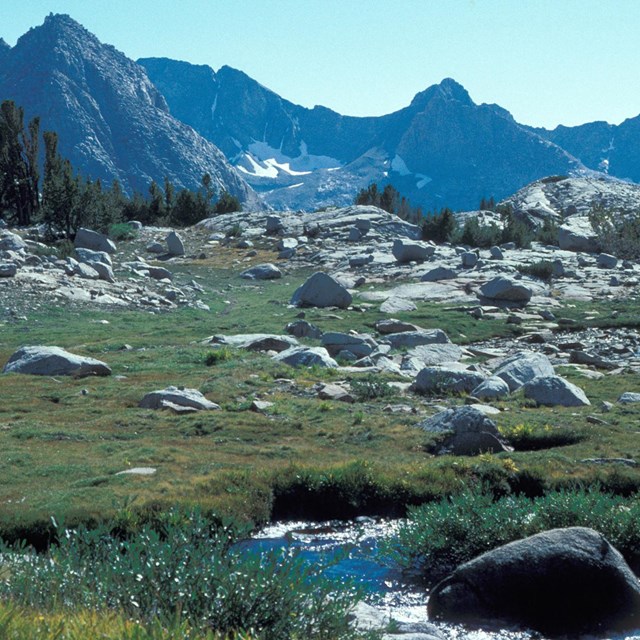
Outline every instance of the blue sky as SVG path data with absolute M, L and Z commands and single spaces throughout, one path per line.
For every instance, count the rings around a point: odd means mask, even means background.
M 28 28 L 39 25 L 49 12 L 69 14 L 106 43 L 112 44 L 132 58 L 162 56 L 213 66 L 214 70 L 225 64 L 241 70 L 290 101 L 309 107 L 319 103 L 347 115 L 382 115 L 406 106 L 417 92 L 450 76 L 465 86 L 474 101 L 496 103 L 509 110 L 519 122 L 539 126 L 574 125 L 598 119 L 616 123 L 640 113 L 640 0 L 175 0 L 3 0 L 0 34 L 11 46 Z

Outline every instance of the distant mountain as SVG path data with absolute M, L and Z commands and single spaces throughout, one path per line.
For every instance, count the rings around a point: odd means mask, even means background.
M 535 129 L 536 133 L 561 146 L 581 160 L 582 163 L 591 169 L 602 171 L 618 178 L 640 182 L 640 115 L 626 120 L 619 125 L 614 125 L 604 122 L 595 122 L 573 127 L 558 126 L 555 130 Z
M 256 190 L 274 207 L 310 209 L 333 204 L 350 204 L 358 190 L 372 182 L 391 182 L 415 204 L 430 207 L 474 208 L 482 197 L 503 198 L 529 182 L 550 174 L 567 174 L 581 171 L 584 167 L 576 158 L 539 133 L 517 123 L 507 111 L 495 105 L 476 105 L 462 86 L 449 78 L 416 95 L 408 107 L 382 117 L 347 117 L 323 107 L 303 108 L 284 99 L 241 72 L 225 66 L 218 70 L 162 58 L 151 58 L 138 60 L 165 98 L 173 115 L 194 127 L 199 133 L 216 144 Z
M 41 116 L 41 130 L 55 130 L 59 135 L 59 149 L 84 175 L 110 183 L 114 179 L 118 179 L 126 191 L 138 190 L 146 194 L 152 178 L 161 183 L 166 175 L 178 187 L 196 187 L 204 173 L 208 172 L 219 189 L 226 189 L 243 201 L 256 204 L 258 197 L 214 145 L 170 114 L 165 99 L 149 80 L 144 69 L 111 46 L 104 44 L 67 15 L 49 15 L 42 26 L 32 29 L 20 38 L 14 47 L 0 46 L 0 100 L 9 99 L 24 107 L 27 118 L 37 115 Z

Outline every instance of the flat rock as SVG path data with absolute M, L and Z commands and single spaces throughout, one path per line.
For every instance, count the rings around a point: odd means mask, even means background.
M 139 404 L 139 408 L 156 409 L 168 408 L 167 403 L 174 405 L 200 410 L 213 410 L 220 409 L 219 405 L 207 400 L 201 392 L 195 389 L 187 388 L 179 388 L 174 386 L 170 386 L 162 390 L 159 390 L 148 393 L 143 397 Z
M 371 336 L 367 334 L 359 334 L 355 335 L 346 333 L 336 332 L 324 332 L 321 338 L 321 343 L 327 350 L 331 356 L 335 356 L 342 351 L 349 351 L 358 358 L 364 357 L 370 355 L 378 346 Z
M 109 366 L 103 362 L 89 357 L 75 355 L 57 347 L 39 346 L 26 346 L 17 350 L 11 357 L 3 369 L 3 373 L 17 373 L 48 376 L 65 375 L 80 377 L 93 375 L 106 376 L 112 374 Z
M 406 355 L 421 362 L 423 366 L 436 365 L 441 365 L 446 363 L 459 361 L 463 355 L 463 351 L 459 346 L 452 343 L 447 343 L 443 344 L 437 344 L 419 345 L 410 349 Z
M 599 532 L 581 527 L 551 530 L 499 547 L 463 564 L 432 590 L 428 603 L 429 618 L 456 622 L 489 623 L 499 620 L 533 629 L 549 635 L 597 634 L 600 638 L 607 630 L 635 628 L 640 622 L 640 587 L 637 579 L 619 552 Z
M 375 329 L 381 334 L 389 334 L 406 332 L 411 331 L 419 331 L 422 329 L 415 324 L 391 318 L 389 319 L 383 319 L 376 322 Z
M 421 280 L 423 282 L 437 282 L 435 281 L 454 279 L 459 275 L 454 269 L 446 267 L 440 266 L 428 271 L 422 275 Z
M 399 333 L 389 334 L 385 338 L 391 344 L 393 348 L 410 347 L 415 347 L 420 345 L 439 344 L 451 343 L 446 333 L 440 329 L 433 329 L 431 330 L 405 331 Z
M 618 399 L 619 403 L 627 404 L 640 402 L 640 393 L 628 392 L 623 392 Z
M 226 345 L 237 348 L 241 348 L 253 351 L 275 351 L 279 353 L 288 349 L 300 345 L 295 338 L 288 335 L 262 334 L 253 334 L 219 335 L 212 337 L 211 342 L 213 343 Z
M 331 358 L 326 349 L 322 347 L 303 347 L 292 347 L 274 356 L 274 361 L 282 362 L 294 367 L 301 366 L 309 367 L 314 366 L 333 368 L 338 368 L 337 362 Z
M 417 306 L 412 300 L 400 297 L 394 297 L 387 298 L 380 306 L 380 311 L 383 313 L 392 313 L 412 311 L 417 310 Z
M 435 247 L 426 243 L 401 239 L 397 239 L 393 242 L 392 249 L 392 254 L 400 264 L 414 261 L 418 262 L 422 262 L 435 253 Z
M 282 277 L 282 272 L 277 266 L 271 263 L 263 263 L 250 268 L 240 273 L 240 277 L 245 279 L 258 280 L 267 280 L 278 279 Z

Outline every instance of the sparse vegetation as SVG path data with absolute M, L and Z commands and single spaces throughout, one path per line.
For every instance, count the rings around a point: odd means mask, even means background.
M 640 211 L 619 211 L 599 205 L 593 207 L 590 212 L 589 219 L 597 236 L 603 252 L 615 255 L 620 258 L 635 259 L 640 258 Z
M 548 282 L 552 280 L 554 273 L 554 268 L 553 263 L 547 260 L 543 260 L 525 265 L 518 265 L 517 269 L 520 273 Z

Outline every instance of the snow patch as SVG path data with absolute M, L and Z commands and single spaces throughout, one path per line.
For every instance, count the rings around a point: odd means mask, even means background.
M 247 151 L 252 154 L 255 158 L 262 162 L 270 161 L 278 165 L 288 165 L 289 169 L 286 171 L 291 175 L 297 175 L 291 172 L 311 172 L 319 169 L 340 168 L 343 164 L 338 160 L 328 156 L 309 155 L 307 145 L 303 140 L 300 144 L 300 155 L 294 158 L 288 156 L 279 149 L 275 149 L 267 143 L 263 141 L 255 141 L 248 145 Z
M 214 101 L 211 107 L 211 117 L 213 121 L 215 114 L 217 106 L 218 97 L 217 93 L 214 100 Z
M 402 176 L 406 176 L 412 173 L 409 169 L 404 160 L 397 154 L 396 154 L 391 163 L 391 169 L 398 173 Z
M 415 176 L 420 179 L 416 182 L 417 189 L 421 189 L 425 186 L 430 182 L 432 181 L 432 178 L 423 174 L 416 173 Z
M 296 183 L 298 184 L 291 185 L 285 188 L 289 189 L 293 189 L 298 188 L 304 186 L 304 183 Z

